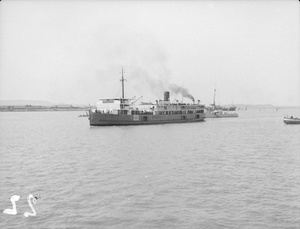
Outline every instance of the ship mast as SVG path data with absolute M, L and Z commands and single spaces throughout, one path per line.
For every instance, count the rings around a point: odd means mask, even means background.
M 215 109 L 215 99 L 216 93 L 216 89 L 214 89 L 214 93 L 213 106 Z
M 123 75 L 124 71 L 123 73 L 123 66 L 122 69 L 122 73 L 121 71 L 122 75 L 122 78 L 120 80 L 122 83 L 122 99 L 124 99 L 124 81 L 128 81 L 125 79 L 124 79 Z

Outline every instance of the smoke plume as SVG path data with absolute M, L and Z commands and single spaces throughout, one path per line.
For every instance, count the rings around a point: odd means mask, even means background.
M 188 89 L 185 88 L 174 84 L 172 84 L 169 86 L 169 90 L 170 89 L 172 93 L 179 94 L 181 94 L 183 97 L 191 99 L 194 102 L 195 101 L 193 96 L 190 93 L 189 95 Z
M 121 24 L 121 25 L 108 26 L 99 32 L 99 38 L 108 40 L 106 41 L 98 49 L 103 59 L 101 62 L 111 64 L 111 66 L 119 69 L 115 72 L 119 72 L 120 67 L 124 65 L 125 77 L 128 80 L 126 85 L 125 96 L 132 96 L 136 94 L 142 94 L 146 99 L 150 98 L 157 99 L 163 95 L 163 92 L 169 90 L 171 93 L 181 95 L 194 101 L 193 95 L 189 94 L 187 89 L 172 83 L 172 73 L 169 69 L 168 56 L 167 52 L 163 49 L 154 35 L 146 31 L 142 32 L 138 29 L 127 28 L 126 26 Z M 94 58 L 99 62 L 99 58 Z M 105 76 L 109 74 L 101 74 Z M 103 34 L 105 34 L 104 39 Z

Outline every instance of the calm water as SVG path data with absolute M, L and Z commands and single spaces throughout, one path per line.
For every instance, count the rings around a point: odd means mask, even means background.
M 300 125 L 284 125 L 282 119 L 286 114 L 300 117 L 300 110 L 249 110 L 239 112 L 240 117 L 231 119 L 209 119 L 205 122 L 189 124 L 173 124 L 146 126 L 102 127 L 90 127 L 87 118 L 78 118 L 82 112 L 54 112 L 0 113 L 0 228 L 300 228 Z M 29 194 L 40 194 L 41 198 L 33 205 L 38 215 L 26 218 L 23 213 L 31 211 L 26 199 Z M 3 209 L 12 208 L 10 200 L 11 195 L 21 195 L 20 201 L 16 202 L 18 215 L 3 214 Z

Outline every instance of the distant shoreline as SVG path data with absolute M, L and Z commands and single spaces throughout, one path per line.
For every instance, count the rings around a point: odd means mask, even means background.
M 85 111 L 89 109 L 89 107 L 77 107 L 70 105 L 72 106 L 50 106 L 52 107 L 46 106 L 38 106 L 26 105 L 24 106 L 0 106 L 0 112 L 32 112 L 51 111 Z
M 46 111 L 48 108 L 51 112 L 52 111 L 56 109 L 63 110 L 86 110 L 90 108 L 91 107 L 90 105 L 73 103 L 68 103 L 68 104 L 60 102 L 60 103 L 51 102 L 42 100 L 26 100 L 19 99 L 15 100 L 0 100 L 0 111 L 1 111 L 6 108 L 7 109 L 12 108 L 17 109 L 21 108 L 22 110 L 25 109 L 32 111 L 35 109 L 39 110 L 38 111 L 42 109 Z M 244 104 L 238 103 L 240 104 L 218 104 L 224 108 L 234 106 L 239 110 L 244 110 L 245 108 L 250 109 L 300 109 L 300 105 L 296 106 L 288 105 L 282 105 L 278 106 L 270 104 Z M 208 103 L 207 106 L 209 105 Z
M 91 108 L 90 106 L 80 107 L 69 105 L 71 106 L 38 106 L 28 105 L 22 106 L 18 105 L 14 106 L 2 106 L 4 105 L 0 106 L 0 112 L 42 112 L 47 111 L 51 112 L 56 111 L 86 111 L 90 109 Z M 300 109 L 300 107 L 294 106 L 273 106 L 253 105 L 244 105 L 242 106 L 237 106 L 237 111 L 258 110 L 268 110 L 293 109 Z

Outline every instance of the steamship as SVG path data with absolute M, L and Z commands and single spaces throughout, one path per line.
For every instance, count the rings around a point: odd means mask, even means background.
M 124 85 L 123 68 L 121 81 L 122 83 L 122 98 L 105 98 L 99 99 L 96 103 L 96 107 L 89 110 L 89 118 L 90 126 L 104 126 L 127 125 L 139 125 L 160 124 L 175 123 L 198 122 L 205 120 L 205 114 L 206 110 L 204 105 L 200 104 L 200 100 L 197 104 L 193 99 L 193 104 L 174 102 L 176 103 L 170 103 L 170 92 L 164 92 L 164 100 L 156 100 L 156 103 L 140 103 L 136 105 L 137 100 L 133 101 L 135 99 L 128 99 L 124 97 Z
M 213 104 L 210 104 L 210 106 L 206 107 L 207 111 L 206 114 L 206 118 L 225 118 L 238 117 L 238 115 L 239 114 L 235 113 L 236 108 L 237 107 L 233 106 L 229 108 L 222 108 L 222 107 L 215 104 L 216 90 L 215 88 L 214 91 L 214 95 Z

